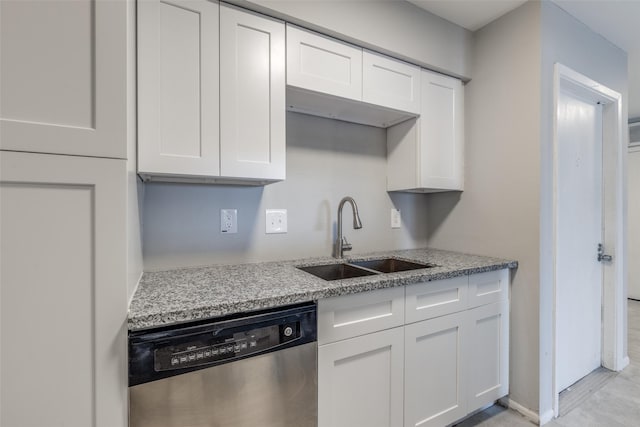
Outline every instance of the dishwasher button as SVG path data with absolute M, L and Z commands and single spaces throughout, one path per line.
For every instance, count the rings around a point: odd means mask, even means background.
M 284 330 L 284 334 L 286 337 L 290 337 L 293 333 L 293 329 L 289 326 L 287 326 Z

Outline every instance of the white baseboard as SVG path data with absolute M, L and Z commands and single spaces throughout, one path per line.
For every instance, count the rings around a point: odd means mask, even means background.
M 537 412 L 526 407 L 516 402 L 508 397 L 505 397 L 499 400 L 502 405 L 519 413 L 529 420 L 535 424 L 542 425 L 549 421 L 553 418 L 553 411 L 550 412 L 550 418 L 546 419 L 548 415 L 546 412 L 541 418 Z

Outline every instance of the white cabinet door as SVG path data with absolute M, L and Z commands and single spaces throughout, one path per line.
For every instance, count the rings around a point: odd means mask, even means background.
M 221 118 L 221 176 L 278 180 L 285 179 L 285 153 L 286 147 L 285 132 L 285 27 L 283 22 L 249 12 L 242 11 L 232 6 L 222 5 L 220 21 L 220 78 L 222 83 L 220 92 Z
M 318 347 L 318 427 L 354 427 L 358 426 L 377 427 L 394 427 L 401 426 L 403 422 L 403 391 L 404 337 L 403 328 L 390 329 Z
M 476 410 L 508 394 L 509 350 L 509 314 L 508 299 L 499 302 L 479 307 L 468 311 L 469 328 L 467 353 L 469 370 L 468 391 L 468 398 L 469 412 Z
M 467 415 L 466 394 L 465 349 L 463 344 L 467 334 L 466 311 L 405 326 L 405 427 L 424 426 L 443 426 Z
M 323 35 L 318 34 L 289 25 L 287 25 L 287 85 L 322 93 L 360 101 L 362 100 L 362 49 Z
M 369 103 L 403 111 L 420 114 L 420 67 L 397 60 L 377 53 L 365 50 L 363 54 L 363 101 Z
M 421 111 L 419 136 L 420 140 L 420 187 L 444 190 L 463 190 L 464 150 L 464 137 L 463 133 L 464 123 L 463 89 L 461 80 L 422 69 L 421 90 Z
M 0 295 L 0 389 L 1 425 L 8 426 L 126 427 L 127 423 L 127 372 L 126 343 L 127 293 L 126 262 L 126 160 L 28 153 L 0 152 Z
M 138 2 L 138 162 L 138 173 L 145 174 L 219 176 L 219 169 L 219 7 L 217 3 L 206 0 L 143 0 Z
M 2 43 L 0 51 L 0 149 L 7 150 L 118 158 L 126 159 L 126 34 L 127 5 L 125 1 L 101 1 L 78 0 L 74 1 L 0 1 L 0 39 Z
M 387 191 L 437 192 L 442 191 L 463 191 L 464 167 L 464 123 L 463 86 L 460 80 L 428 71 L 421 70 L 421 116 L 417 119 L 412 119 L 391 127 L 387 131 L 387 174 Z

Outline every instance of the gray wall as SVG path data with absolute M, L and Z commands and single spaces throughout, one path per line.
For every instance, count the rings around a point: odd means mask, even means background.
M 475 33 L 472 67 L 473 80 L 465 86 L 465 135 L 465 191 L 460 194 L 437 194 L 429 196 L 429 246 L 438 248 L 518 259 L 519 267 L 513 278 L 511 300 L 510 359 L 510 398 L 535 412 L 538 407 L 538 307 L 539 257 L 540 96 L 540 8 L 538 2 L 529 2 Z
M 444 19 L 434 15 L 404 0 L 230 0 L 231 2 L 269 14 L 368 48 L 442 72 L 459 77 L 470 78 L 471 32 Z
M 510 363 L 510 399 L 527 408 L 547 416 L 551 408 L 552 327 L 551 316 L 553 306 L 551 245 L 552 241 L 551 217 L 552 185 L 553 91 L 554 62 L 560 62 L 626 96 L 626 54 L 551 2 L 528 2 L 475 33 L 471 71 L 474 79 L 466 85 L 466 162 L 465 191 L 461 195 L 447 194 L 429 196 L 429 246 L 439 248 L 513 258 L 521 263 L 513 278 L 511 300 Z M 626 106 L 622 117 L 626 122 Z
M 386 133 L 382 129 L 291 113 L 287 114 L 287 180 L 263 187 L 229 187 L 205 185 L 167 184 L 145 184 L 144 201 L 144 255 L 145 271 L 200 265 L 275 260 L 331 255 L 338 204 L 343 195 L 352 195 L 358 204 L 363 225 L 361 230 L 352 230 L 350 206 L 344 206 L 345 234 L 353 245 L 355 254 L 386 249 L 424 247 L 427 242 L 427 203 L 424 195 L 386 193 Z M 269 208 L 286 208 L 288 212 L 288 234 L 265 234 L 265 211 Z M 230 235 L 219 233 L 221 208 L 238 208 L 238 233 Z M 390 211 L 393 206 L 401 210 L 403 225 L 401 229 L 390 229 Z
M 554 113 L 553 98 L 554 64 L 560 63 L 594 80 L 623 95 L 622 122 L 627 123 L 627 107 L 628 77 L 627 56 L 625 52 L 591 30 L 552 2 L 542 2 L 542 23 L 541 34 L 542 40 L 541 87 L 542 100 L 541 109 L 541 181 L 540 218 L 541 222 L 540 263 L 540 372 L 540 414 L 551 411 L 552 405 L 552 336 L 553 326 L 552 311 L 554 302 L 553 297 L 553 259 L 552 255 L 553 235 L 552 221 L 553 179 L 553 121 Z M 626 314 L 623 327 L 626 335 Z M 622 170 L 625 175 L 626 182 L 626 170 Z M 624 255 L 619 258 L 624 261 Z

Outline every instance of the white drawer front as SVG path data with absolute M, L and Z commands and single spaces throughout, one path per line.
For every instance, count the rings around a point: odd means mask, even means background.
M 402 325 L 404 321 L 404 287 L 397 287 L 356 294 L 318 300 L 318 344 L 320 345 Z
M 467 308 L 468 276 L 465 275 L 449 279 L 427 282 L 411 285 L 406 287 L 406 323 L 411 323 L 444 315 L 464 310 Z
M 509 269 L 493 271 L 477 274 L 473 274 L 469 276 L 469 308 L 476 307 L 508 299 Z

